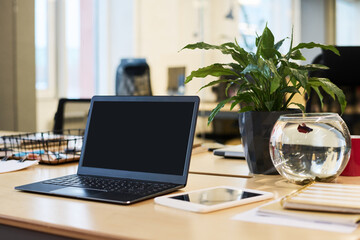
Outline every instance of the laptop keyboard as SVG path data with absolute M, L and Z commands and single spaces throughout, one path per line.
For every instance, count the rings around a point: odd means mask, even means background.
M 120 179 L 106 178 L 86 176 L 76 175 L 71 175 L 62 177 L 48 180 L 47 180 L 42 183 L 71 187 L 77 187 L 96 190 L 101 191 L 122 193 L 126 194 L 145 195 L 149 195 L 167 190 L 173 188 L 177 186 L 176 184 L 167 183 L 163 183 L 143 181 L 128 179 Z

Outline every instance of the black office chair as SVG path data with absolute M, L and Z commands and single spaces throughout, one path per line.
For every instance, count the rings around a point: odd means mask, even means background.
M 54 117 L 54 126 L 53 131 L 60 134 L 62 134 L 64 129 L 85 129 L 89 110 L 90 104 L 91 99 L 74 99 L 60 98 L 59 101 L 58 107 Z
M 116 95 L 125 95 L 146 96 L 151 96 L 152 94 L 150 78 L 150 70 L 148 65 L 145 59 L 141 58 L 127 58 L 121 60 L 120 64 L 117 69 L 116 78 Z
M 337 46 L 336 48 L 340 51 L 340 56 L 337 55 L 330 51 L 324 50 L 314 59 L 313 63 L 322 64 L 327 66 L 331 69 L 310 72 L 309 76 L 322 77 L 327 78 L 336 85 L 343 90 L 346 97 L 347 105 L 345 112 L 342 117 L 348 126 L 351 134 L 360 134 L 360 77 L 358 71 L 360 61 L 357 59 L 360 55 L 360 46 Z M 313 90 L 306 105 L 306 112 L 338 112 L 340 115 L 340 105 L 329 96 L 322 91 L 324 97 L 323 101 L 325 106 L 321 110 L 321 104 L 319 99 Z

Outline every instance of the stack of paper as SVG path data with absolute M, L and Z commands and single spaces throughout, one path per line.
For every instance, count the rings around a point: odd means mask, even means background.
M 20 170 L 26 168 L 27 168 L 33 165 L 38 164 L 38 161 L 25 161 L 21 162 L 17 160 L 13 160 L 1 161 L 0 159 L 0 173 L 4 173 L 9 172 Z
M 358 185 L 339 184 L 317 183 L 313 183 L 299 190 L 292 194 L 285 197 L 279 202 L 275 202 L 271 204 L 260 207 L 258 211 L 259 214 L 277 216 L 291 217 L 300 219 L 349 225 L 356 225 L 360 220 L 360 186 Z

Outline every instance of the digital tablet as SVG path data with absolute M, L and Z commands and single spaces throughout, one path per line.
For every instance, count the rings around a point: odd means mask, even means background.
M 273 193 L 256 190 L 236 188 L 237 187 L 223 186 L 219 186 L 210 188 L 181 193 L 158 197 L 154 199 L 155 203 L 166 206 L 194 212 L 210 212 L 222 209 L 236 206 L 268 199 L 273 197 Z

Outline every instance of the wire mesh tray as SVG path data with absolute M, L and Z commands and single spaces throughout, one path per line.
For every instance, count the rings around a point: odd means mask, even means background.
M 77 161 L 80 159 L 81 149 L 82 148 L 84 131 L 83 129 L 67 129 L 60 132 L 45 132 L 21 134 L 17 135 L 2 136 L 3 143 L 4 147 L 0 151 L 0 159 L 3 160 L 15 159 L 20 161 L 31 160 L 37 160 L 41 163 L 48 164 L 59 164 L 68 162 Z

